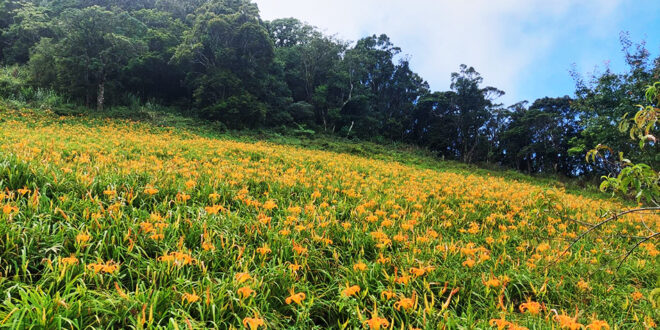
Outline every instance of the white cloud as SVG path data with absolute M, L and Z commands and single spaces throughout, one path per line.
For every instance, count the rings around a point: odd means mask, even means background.
M 495 86 L 506 91 L 508 95 L 502 100 L 506 103 L 512 103 L 523 97 L 517 91 L 522 78 L 530 72 L 537 61 L 556 47 L 561 47 L 562 37 L 578 32 L 596 38 L 612 35 L 617 14 L 622 0 L 412 0 L 404 1 L 378 0 L 254 0 L 259 5 L 263 19 L 267 20 L 284 17 L 295 17 L 314 25 L 329 34 L 336 34 L 341 39 L 354 41 L 367 35 L 385 33 L 412 58 L 411 66 L 426 79 L 434 90 L 448 89 L 450 73 L 457 70 L 461 62 L 473 66 L 483 75 L 487 84 Z

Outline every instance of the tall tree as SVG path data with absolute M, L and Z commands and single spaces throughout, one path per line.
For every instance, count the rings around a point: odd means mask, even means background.
M 581 157 L 572 156 L 568 154 L 570 142 L 578 136 L 581 128 L 578 124 L 580 113 L 571 106 L 572 100 L 566 96 L 561 98 L 545 98 L 536 100 L 529 108 L 522 106 L 515 107 L 509 115 L 509 121 L 502 133 L 502 147 L 504 154 L 502 161 L 505 165 L 530 173 L 542 172 L 555 173 L 561 173 L 567 175 L 575 175 L 580 171 Z
M 187 80 L 193 89 L 193 97 L 196 106 L 202 109 L 203 115 L 210 119 L 221 120 L 232 126 L 254 126 L 263 123 L 267 112 L 267 106 L 263 102 L 268 72 L 273 60 L 273 45 L 263 23 L 259 18 L 257 6 L 248 0 L 211 1 L 197 11 L 192 29 L 187 31 L 173 58 L 176 62 L 187 65 L 189 74 Z
M 97 6 L 93 6 L 82 9 L 73 9 L 65 11 L 61 16 L 56 30 L 57 38 L 55 43 L 45 38 L 37 49 L 36 59 L 50 59 L 54 61 L 31 61 L 32 71 L 36 81 L 48 84 L 60 90 L 70 92 L 74 95 L 83 98 L 88 105 L 92 103 L 92 97 L 96 96 L 96 109 L 102 111 L 105 103 L 106 87 L 107 82 L 114 82 L 121 69 L 127 64 L 130 59 L 134 58 L 145 49 L 144 44 L 136 37 L 144 32 L 144 26 L 125 12 L 113 12 Z M 57 75 L 57 81 L 44 81 L 40 76 L 42 72 L 51 70 L 43 65 L 56 67 Z
M 451 89 L 456 93 L 454 101 L 456 112 L 456 123 L 457 127 L 456 136 L 457 148 L 456 152 L 463 161 L 469 163 L 474 160 L 475 152 L 480 144 L 485 142 L 484 136 L 485 126 L 491 116 L 491 110 L 499 106 L 492 101 L 504 94 L 504 92 L 493 87 L 481 87 L 483 79 L 479 73 L 473 68 L 463 64 L 460 67 L 460 72 L 451 73 Z
M 185 78 L 185 73 L 182 67 L 170 61 L 176 49 L 182 41 L 183 32 L 188 28 L 182 21 L 166 12 L 152 9 L 144 9 L 132 12 L 132 16 L 146 26 L 146 31 L 139 39 L 146 45 L 146 50 L 130 60 L 121 72 L 121 85 L 144 100 L 153 99 L 165 104 L 190 98 L 191 90 L 183 82 Z
M 2 49 L 3 56 L 7 62 L 25 64 L 29 59 L 30 49 L 44 37 L 52 37 L 51 23 L 52 21 L 47 12 L 46 8 L 27 2 L 20 2 L 12 12 L 13 17 L 12 22 L 1 34 L 0 40 L 4 40 L 5 45 Z
M 628 69 L 625 73 L 614 73 L 608 68 L 602 73 L 592 75 L 587 81 L 577 74 L 573 73 L 576 83 L 576 97 L 573 107 L 579 109 L 583 114 L 580 118 L 580 123 L 584 128 L 579 136 L 572 141 L 570 151 L 573 155 L 582 156 L 590 149 L 600 143 L 607 144 L 610 148 L 622 152 L 630 157 L 657 167 L 660 159 L 656 159 L 657 151 L 657 145 L 641 149 L 631 140 L 625 132 L 620 132 L 617 128 L 618 122 L 621 118 L 638 104 L 642 104 L 645 100 L 645 86 L 651 84 L 660 67 L 658 60 L 651 62 L 650 55 L 643 42 L 634 46 L 625 32 L 621 34 L 621 43 Z M 613 161 L 618 158 L 618 154 L 605 154 L 609 159 L 605 162 L 605 158 L 597 159 L 585 170 L 601 174 L 616 172 L 619 170 Z

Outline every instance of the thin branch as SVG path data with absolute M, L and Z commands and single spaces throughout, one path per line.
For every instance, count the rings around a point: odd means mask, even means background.
M 622 216 L 626 214 L 637 212 L 653 210 L 660 210 L 660 207 L 648 207 L 644 208 L 640 208 L 623 211 L 602 221 L 595 225 L 594 225 L 581 235 L 574 241 L 560 254 L 555 262 L 559 260 L 578 242 L 584 237 L 593 231 L 612 221 L 617 219 Z
M 642 218 L 641 222 L 643 225 L 649 232 L 654 233 L 656 232 L 650 228 Z
M 660 236 L 660 232 L 657 232 L 645 238 L 637 243 L 631 248 L 620 262 L 617 268 L 617 272 L 619 270 L 623 263 L 632 253 L 635 249 L 643 243 L 652 239 L 656 237 Z
M 569 220 L 570 221 L 584 226 L 591 227 L 595 226 L 594 224 L 582 221 L 575 219 L 568 218 L 565 220 Z

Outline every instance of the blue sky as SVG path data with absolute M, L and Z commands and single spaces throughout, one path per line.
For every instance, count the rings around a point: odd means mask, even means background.
M 625 64 L 619 38 L 620 31 L 629 31 L 632 41 L 646 40 L 648 48 L 654 58 L 660 55 L 660 0 L 411 0 L 254 0 L 259 6 L 263 18 L 267 20 L 284 17 L 296 17 L 342 40 L 354 41 L 366 35 L 385 33 L 411 58 L 411 67 L 428 81 L 434 91 L 449 89 L 449 76 L 463 63 L 473 66 L 483 75 L 486 84 L 500 88 L 507 93 L 500 101 L 508 105 L 523 100 L 532 101 L 538 97 L 573 95 L 574 83 L 568 72 L 574 64 L 577 70 L 585 75 L 609 66 L 615 73 L 624 70 Z

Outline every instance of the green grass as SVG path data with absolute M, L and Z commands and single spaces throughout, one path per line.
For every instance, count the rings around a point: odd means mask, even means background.
M 140 122 L 106 118 L 102 115 L 61 117 L 41 111 L 0 109 L 0 300 L 0 328 L 168 328 L 241 327 L 249 317 L 261 318 L 269 328 L 361 328 L 377 312 L 396 328 L 488 328 L 491 319 L 502 318 L 534 330 L 560 326 L 553 313 L 577 315 L 575 321 L 586 325 L 597 319 L 607 321 L 612 328 L 642 328 L 658 318 L 658 256 L 655 243 L 643 246 L 616 272 L 616 266 L 635 239 L 616 236 L 624 231 L 634 236 L 643 232 L 639 217 L 626 217 L 576 245 L 569 255 L 557 262 L 557 257 L 584 228 L 573 220 L 596 222 L 603 211 L 620 209 L 625 206 L 597 192 L 565 188 L 549 178 L 533 178 L 509 171 L 494 171 L 435 159 L 425 151 L 402 145 L 387 145 L 322 137 L 295 137 L 266 133 L 225 132 L 173 115 L 154 115 Z M 528 300 L 544 305 L 539 315 L 520 312 L 520 306 Z M 292 290 L 306 295 L 300 304 L 287 302 Z M 345 297 L 341 291 L 354 284 L 361 288 L 355 296 Z M 247 286 L 256 293 L 242 298 L 239 290 Z M 657 217 L 645 215 L 649 224 L 658 227 Z M 107 272 L 93 270 L 98 265 L 110 265 Z M 251 279 L 241 282 L 240 273 L 249 273 Z M 395 296 L 387 300 L 385 291 L 393 291 Z M 407 309 L 406 299 L 417 302 Z M 301 265 L 295 273 L 290 265 Z

